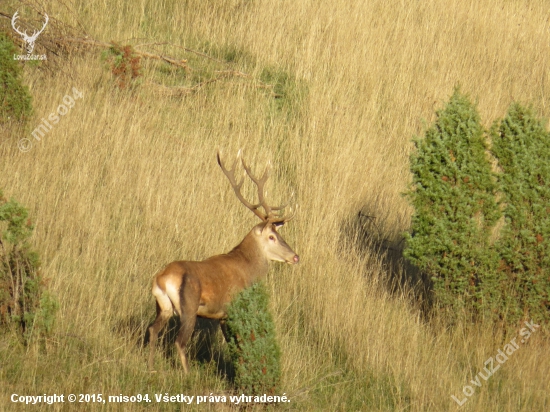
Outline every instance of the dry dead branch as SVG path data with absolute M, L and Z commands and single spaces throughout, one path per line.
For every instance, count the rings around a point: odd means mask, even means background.
M 151 59 L 160 60 L 165 62 L 182 68 L 189 72 L 192 70 L 187 64 L 187 59 L 176 59 L 171 57 L 158 54 L 155 54 L 139 50 L 134 47 L 133 52 L 138 56 Z M 76 43 L 102 48 L 109 48 L 116 47 L 118 44 L 115 42 L 104 42 L 92 39 L 88 37 L 83 38 L 79 38 L 65 37 L 61 41 Z
M 226 66 L 227 68 L 213 71 L 214 77 L 202 80 L 195 84 L 188 86 L 169 86 L 149 81 L 144 84 L 154 87 L 159 94 L 170 96 L 180 96 L 194 93 L 206 86 L 230 78 L 238 78 L 247 79 L 254 87 L 262 89 L 270 89 L 273 97 L 281 97 L 273 92 L 273 86 L 262 81 L 244 72 L 232 69 L 229 63 L 215 58 L 199 51 L 167 42 L 147 42 L 146 38 L 144 42 L 130 47 L 133 55 L 140 58 L 161 61 L 173 66 L 184 69 L 188 75 L 195 70 L 189 65 L 188 60 L 144 50 L 141 48 L 148 47 L 170 46 Z M 119 49 L 126 46 L 121 46 L 122 42 L 105 42 L 88 36 L 81 23 L 77 21 L 78 27 L 74 27 L 59 20 L 50 15 L 49 29 L 38 39 L 37 44 L 46 51 L 48 55 L 54 57 L 45 61 L 44 68 L 48 70 L 61 70 L 63 65 L 57 64 L 58 58 L 71 54 L 85 52 L 91 49 Z M 13 16 L 0 10 L 0 22 L 9 22 Z M 31 3 L 27 4 L 39 14 L 43 14 L 39 5 Z M 24 45 L 19 37 L 11 36 L 16 44 Z M 23 29 L 33 24 L 30 22 L 21 22 Z

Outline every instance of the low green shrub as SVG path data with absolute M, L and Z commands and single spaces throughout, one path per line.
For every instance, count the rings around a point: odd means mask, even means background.
M 34 340 L 48 335 L 52 329 L 58 304 L 56 300 L 48 293 L 44 280 L 39 270 L 39 261 L 37 253 L 31 250 L 28 240 L 32 233 L 33 227 L 28 215 L 28 211 L 14 200 L 7 201 L 0 190 L 0 229 L 4 229 L 0 235 L 0 327 L 6 328 L 16 325 L 25 343 L 29 343 Z
M 281 372 L 280 367 L 280 350 L 276 340 L 274 323 L 268 308 L 268 294 L 263 283 L 259 282 L 244 290 L 237 296 L 228 308 L 227 328 L 229 341 L 228 346 L 235 372 L 234 383 L 237 390 L 246 395 L 276 394 L 279 388 Z
M 542 122 L 530 110 L 518 104 L 512 104 L 504 119 L 493 127 L 491 133 L 492 151 L 500 167 L 499 180 L 503 206 L 506 222 L 496 246 L 500 256 L 499 269 L 504 278 L 502 287 L 506 302 L 505 314 L 509 322 L 516 323 L 524 319 L 533 319 L 538 322 L 550 322 L 550 162 L 550 134 L 546 131 Z
M 498 257 L 495 248 L 491 247 L 491 230 L 501 215 L 495 199 L 497 185 L 487 154 L 486 140 L 477 109 L 457 88 L 444 109 L 438 112 L 436 122 L 427 130 L 424 138 L 415 140 L 416 150 L 411 156 L 411 169 L 413 176 L 413 186 L 407 194 L 415 210 L 412 220 L 412 234 L 408 234 L 405 256 L 432 279 L 435 304 L 452 320 L 462 315 L 469 319 L 485 316 L 493 317 L 501 306 L 500 279 L 497 269 Z
M 14 121 L 25 121 L 30 115 L 32 111 L 31 98 L 27 87 L 22 84 L 22 72 L 20 63 L 12 58 L 17 52 L 17 48 L 6 34 L 0 31 L 0 125 Z

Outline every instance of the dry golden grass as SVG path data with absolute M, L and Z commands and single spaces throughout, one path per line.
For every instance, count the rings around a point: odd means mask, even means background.
M 2 408 L 11 411 L 10 394 L 73 393 L 168 393 L 207 394 L 227 389 L 207 364 L 184 378 L 178 363 L 165 362 L 159 375 L 147 374 L 145 353 L 136 344 L 154 315 L 154 301 L 150 294 L 150 281 L 155 272 L 173 259 L 203 259 L 234 247 L 255 222 L 250 213 L 237 202 L 214 158 L 217 147 L 229 156 L 242 147 L 256 170 L 269 159 L 279 168 L 269 193 L 278 201 L 295 189 L 300 207 L 297 216 L 282 233 L 303 260 L 297 268 L 273 265 L 268 279 L 283 355 L 284 386 L 293 400 L 285 408 L 305 410 L 383 410 L 438 411 L 459 409 L 451 395 L 462 398 L 462 389 L 512 336 L 465 324 L 451 330 L 424 322 L 408 295 L 389 294 L 384 286 L 385 268 L 375 251 L 353 247 L 341 228 L 362 209 L 378 218 L 387 237 L 395 238 L 408 227 L 411 210 L 401 194 L 408 187 L 411 138 L 423 131 L 423 119 L 430 122 L 458 84 L 472 95 L 487 126 L 503 115 L 512 100 L 531 103 L 542 116 L 550 116 L 547 103 L 550 84 L 546 70 L 550 65 L 548 6 L 536 1 L 353 2 L 281 1 L 150 1 L 131 2 L 92 1 L 66 7 L 56 2 L 43 2 L 49 15 L 74 25 L 77 17 L 96 40 L 141 43 L 163 41 L 192 48 L 230 46 L 244 52 L 234 67 L 258 79 L 263 68 L 271 67 L 294 76 L 303 87 L 300 107 L 285 113 L 273 108 L 273 98 L 247 82 L 231 80 L 207 86 L 198 93 L 178 98 L 161 97 L 144 84 L 131 91 L 118 91 L 97 51 L 68 57 L 54 75 L 26 66 L 25 78 L 35 99 L 31 130 L 60 104 L 73 85 L 85 95 L 30 152 L 19 152 L 16 142 L 25 135 L 0 137 L 0 188 L 29 208 L 36 225 L 33 242 L 41 256 L 42 267 L 62 308 L 46 355 L 20 349 L 8 339 L 1 339 L 0 354 L 20 353 L 0 372 Z M 547 411 L 550 400 L 548 345 L 536 334 L 460 408 L 469 411 Z M 144 65 L 143 79 L 150 79 L 158 66 Z M 21 5 L 11 0 L 0 10 L 11 13 Z M 165 52 L 188 58 L 180 49 L 167 47 Z M 220 404 L 196 409 L 225 410 Z

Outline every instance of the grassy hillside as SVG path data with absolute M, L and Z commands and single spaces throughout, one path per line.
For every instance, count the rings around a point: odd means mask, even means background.
M 449 0 L 440 2 L 372 1 L 367 2 L 170 0 L 38 2 L 54 21 L 69 25 L 99 41 L 138 45 L 144 50 L 188 60 L 189 71 L 151 60 L 142 60 L 141 75 L 133 85 L 120 90 L 99 47 L 61 55 L 48 54 L 49 66 L 26 64 L 24 77 L 33 97 L 34 114 L 27 129 L 2 129 L 0 139 L 0 189 L 28 207 L 36 227 L 33 242 L 43 262 L 41 267 L 61 305 L 56 326 L 44 352 L 21 346 L 12 335 L 0 336 L 0 410 L 14 410 L 10 395 L 101 393 L 105 395 L 168 394 L 204 395 L 229 393 L 230 387 L 217 370 L 222 362 L 221 332 L 214 337 L 214 354 L 200 355 L 200 334 L 190 376 L 185 376 L 172 346 L 157 357 L 158 374 L 150 374 L 146 369 L 147 351 L 142 344 L 147 325 L 154 319 L 155 304 L 150 292 L 151 277 L 169 261 L 182 259 L 199 260 L 233 248 L 258 220 L 236 200 L 214 157 L 219 147 L 229 158 L 241 148 L 256 171 L 270 159 L 276 167 L 268 195 L 281 202 L 294 190 L 299 206 L 297 216 L 281 233 L 302 259 L 298 266 L 272 264 L 268 280 L 282 354 L 283 389 L 292 402 L 279 405 L 280 410 L 405 411 L 454 411 L 460 408 L 451 396 L 463 399 L 462 389 L 485 367 L 484 362 L 517 335 L 517 331 L 501 332 L 482 325 L 464 325 L 448 330 L 443 319 L 424 322 L 412 292 L 391 293 L 385 286 L 390 267 L 372 241 L 360 241 L 355 220 L 359 212 L 376 217 L 377 233 L 397 244 L 401 233 L 408 229 L 411 210 L 402 196 L 410 180 L 408 159 L 413 135 L 421 133 L 458 84 L 475 98 L 486 126 L 503 115 L 511 101 L 531 102 L 539 114 L 548 117 L 550 51 L 548 5 L 543 2 Z M 466 411 L 540 411 L 550 409 L 550 344 L 537 332 L 460 407 Z M 84 95 L 39 142 L 29 133 L 60 105 L 74 87 Z M 22 18 L 39 16 L 22 2 L 10 0 L 0 3 L 0 12 L 10 16 L 18 9 Z M 132 404 L 132 410 L 181 410 L 183 403 Z M 169 86 L 194 87 L 224 71 L 240 72 L 185 93 L 174 92 Z M 68 403 L 27 407 L 33 410 L 73 410 L 77 407 Z M 185 410 L 231 410 L 228 405 L 203 403 Z M 20 151 L 16 142 L 28 137 L 33 145 L 29 151 Z M 0 14 L 0 28 L 11 30 L 9 19 Z M 107 410 L 128 410 L 128 404 L 110 404 Z M 47 53 L 37 41 L 36 53 Z M 89 404 L 89 411 L 107 407 Z

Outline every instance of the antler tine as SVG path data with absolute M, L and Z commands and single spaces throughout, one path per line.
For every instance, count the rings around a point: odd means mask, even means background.
M 268 163 L 261 178 L 258 178 L 253 175 L 251 170 L 244 159 L 245 158 L 241 158 L 242 164 L 247 174 L 257 187 L 258 191 L 259 204 L 263 207 L 266 213 L 267 218 L 270 219 L 273 213 L 272 212 L 273 208 L 266 203 L 265 196 L 265 189 L 264 187 L 266 182 L 270 176 L 270 169 L 271 165 Z
M 298 204 L 296 204 L 294 208 L 291 206 L 289 207 L 290 211 L 290 214 L 287 216 L 282 219 L 284 219 L 283 222 L 287 222 L 291 220 L 295 217 Z
M 298 205 L 296 203 L 295 206 L 290 206 L 288 207 L 289 211 L 289 213 L 286 217 L 284 213 L 280 215 L 273 218 L 272 221 L 274 223 L 283 223 L 283 224 L 293 219 L 296 213 L 296 210 Z M 291 195 L 290 201 L 283 206 L 282 206 L 276 209 L 280 210 L 286 208 L 292 201 L 294 198 L 294 191 Z
M 228 179 L 238 199 L 242 203 L 263 221 L 267 221 L 269 216 L 261 213 L 258 208 L 264 205 L 258 204 L 253 204 L 247 201 L 241 193 L 241 189 L 244 182 L 244 177 L 238 184 L 234 175 L 238 161 L 241 156 L 241 151 L 239 150 L 237 157 L 234 162 L 230 171 L 224 166 L 220 156 L 220 151 L 217 152 L 217 160 L 222 170 Z

